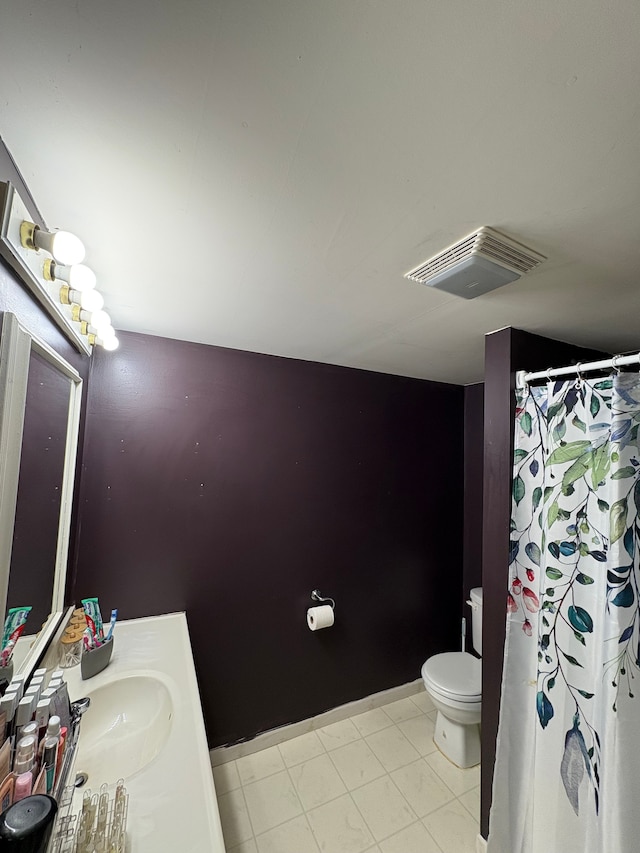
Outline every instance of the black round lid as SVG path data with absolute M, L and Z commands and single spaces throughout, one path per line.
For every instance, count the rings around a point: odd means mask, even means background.
M 17 842 L 30 838 L 36 837 L 51 827 L 58 809 L 56 801 L 51 796 L 38 794 L 26 797 L 7 808 L 0 816 L 0 840 L 15 842 L 18 850 Z

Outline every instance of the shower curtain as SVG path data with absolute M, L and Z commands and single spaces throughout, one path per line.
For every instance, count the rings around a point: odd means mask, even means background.
M 606 378 L 572 380 L 527 388 L 517 393 L 505 655 L 488 853 L 635 853 L 640 847 L 640 458 L 638 434 L 640 421 L 640 378 L 635 374 L 615 374 Z

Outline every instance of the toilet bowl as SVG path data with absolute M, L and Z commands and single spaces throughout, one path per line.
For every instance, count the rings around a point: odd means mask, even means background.
M 439 654 L 429 658 L 422 667 L 422 676 L 426 689 L 438 712 L 435 725 L 434 742 L 447 758 L 462 769 L 480 763 L 481 675 L 481 661 L 470 654 L 461 652 Z
M 438 712 L 435 725 L 434 741 L 442 753 L 453 763 L 462 768 L 467 768 L 480 763 L 481 678 L 482 671 L 480 659 L 466 652 L 445 652 L 431 657 L 423 664 L 421 672 L 425 688 Z M 476 588 L 471 591 L 474 648 L 481 653 L 481 643 L 482 589 Z

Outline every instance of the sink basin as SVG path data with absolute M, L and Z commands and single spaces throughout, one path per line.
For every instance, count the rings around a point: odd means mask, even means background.
M 132 675 L 120 678 L 86 693 L 91 699 L 91 705 L 82 718 L 77 758 L 75 764 L 76 773 L 86 773 L 92 790 L 97 790 L 103 782 L 114 783 L 120 778 L 129 779 L 149 764 L 161 751 L 169 736 L 173 712 L 172 698 L 167 686 L 158 678 L 146 675 Z

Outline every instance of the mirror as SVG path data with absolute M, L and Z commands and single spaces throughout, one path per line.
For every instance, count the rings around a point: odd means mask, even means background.
M 3 320 L 0 354 L 0 398 L 2 402 L 0 421 L 0 616 L 3 624 L 8 607 L 32 606 L 24 631 L 14 653 L 14 672 L 32 669 L 55 632 L 63 612 L 69 535 L 76 461 L 82 380 L 78 372 L 46 344 L 29 333 L 10 312 L 5 312 Z

